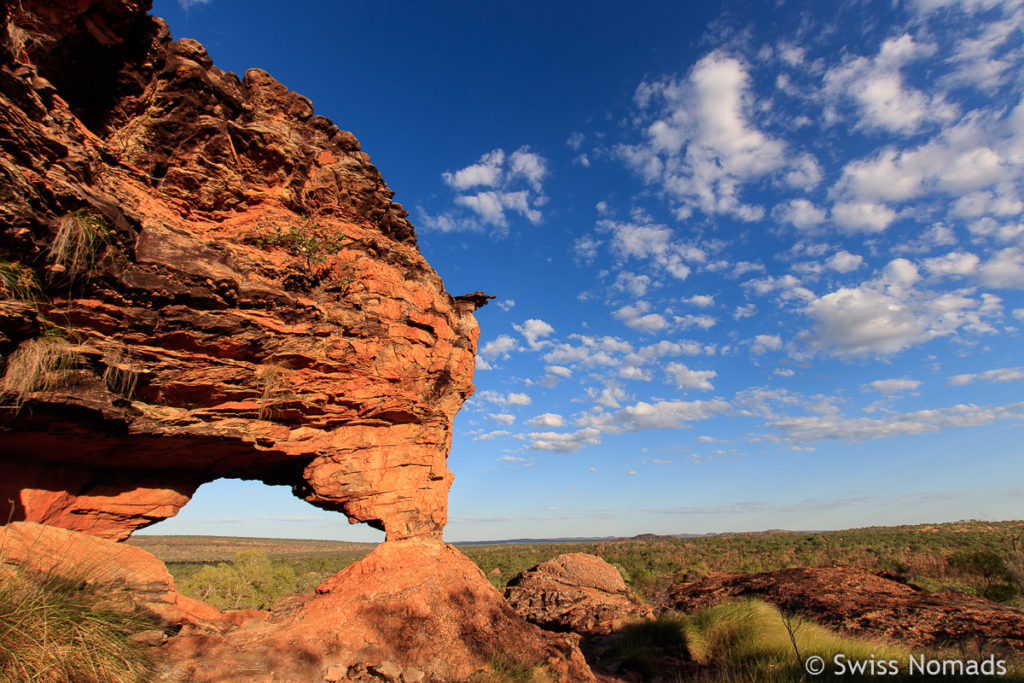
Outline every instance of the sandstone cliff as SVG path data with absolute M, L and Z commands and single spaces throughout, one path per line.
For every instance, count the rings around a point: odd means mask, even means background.
M 565 677 L 586 680 L 591 676 L 571 639 L 547 635 L 515 615 L 469 561 L 441 542 L 452 475 L 446 466 L 453 416 L 471 393 L 478 328 L 473 312 L 489 298 L 479 293 L 453 298 L 419 252 L 413 226 L 355 137 L 314 112 L 311 102 L 257 69 L 238 77 L 215 67 L 200 43 L 172 39 L 165 23 L 148 15 L 149 0 L 24 0 L 0 4 L 0 351 L 0 519 L 41 523 L 115 540 L 176 513 L 202 483 L 225 476 L 289 485 L 301 499 L 385 530 L 388 540 L 378 551 L 322 588 L 321 595 L 283 622 L 236 634 L 201 635 L 202 647 L 180 636 L 164 648 L 194 680 L 222 680 L 231 662 L 216 652 L 258 653 L 297 681 L 322 674 L 330 653 L 344 650 L 352 672 L 388 655 L 414 664 L 437 680 L 453 680 L 481 669 L 496 652 L 512 651 Z
M 390 539 L 440 532 L 446 520 L 447 491 L 453 479 L 445 464 L 453 416 L 471 392 L 477 331 L 473 300 L 454 300 L 419 252 L 413 227 L 354 136 L 314 113 L 310 102 L 257 69 L 240 78 L 215 68 L 201 45 L 188 39 L 172 42 L 165 23 L 146 15 L 142 3 L 119 0 L 27 3 L 8 11 L 0 108 L 0 264 L 15 270 L 32 292 L 7 292 L 0 307 L 0 353 L 27 357 L 7 364 L 0 453 L 0 519 L 8 498 L 17 501 L 13 516 L 122 540 L 133 530 L 175 514 L 200 484 L 223 476 L 291 485 L 300 498 L 386 530 Z M 78 260 L 54 248 L 62 230 L 75 250 L 83 242 Z

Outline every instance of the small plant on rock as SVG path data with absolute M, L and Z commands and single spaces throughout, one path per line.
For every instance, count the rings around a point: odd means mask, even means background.
M 23 301 L 33 302 L 40 294 L 40 289 L 33 270 L 17 261 L 13 262 L 0 260 L 0 300 Z
M 273 232 L 260 235 L 255 242 L 261 246 L 274 246 L 283 248 L 290 253 L 304 258 L 308 269 L 312 269 L 326 261 L 329 256 L 338 252 L 342 247 L 346 236 L 342 233 L 332 234 L 314 219 L 306 217 L 300 225 L 292 225 L 287 231 L 283 231 L 280 225 L 275 225 Z
M 56 336 L 44 336 L 23 342 L 8 359 L 6 370 L 0 384 L 0 397 L 5 399 L 12 398 L 19 407 L 27 394 L 40 391 L 52 391 L 68 383 L 77 360 L 74 346 L 64 339 Z
M 81 209 L 64 216 L 60 222 L 57 234 L 50 248 L 50 255 L 55 264 L 64 268 L 71 280 L 89 272 L 95 267 L 97 260 L 103 249 L 112 242 L 110 228 L 102 217 L 86 209 Z
M 103 362 L 106 366 L 102 378 L 104 384 L 110 392 L 131 399 L 138 381 L 138 370 L 131 356 L 127 353 L 123 344 L 116 344 L 105 352 L 103 356 Z

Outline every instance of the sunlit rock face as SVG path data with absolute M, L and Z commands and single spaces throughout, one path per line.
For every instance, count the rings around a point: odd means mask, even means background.
M 191 40 L 172 41 L 164 21 L 146 15 L 150 3 L 130 0 L 25 1 L 5 4 L 0 80 L 0 263 L 26 267 L 31 291 L 16 293 L 6 285 L 0 303 L 0 352 L 8 361 L 0 439 L 0 518 L 41 522 L 117 540 L 177 512 L 201 484 L 224 476 L 291 485 L 298 497 L 385 530 L 389 539 L 441 534 L 452 476 L 446 466 L 453 416 L 471 393 L 478 328 L 473 312 L 486 296 L 452 297 L 417 248 L 415 230 L 355 137 L 314 112 L 311 102 L 257 69 L 240 78 L 214 67 L 201 44 Z M 76 263 L 54 247 L 62 228 L 93 238 L 84 260 Z

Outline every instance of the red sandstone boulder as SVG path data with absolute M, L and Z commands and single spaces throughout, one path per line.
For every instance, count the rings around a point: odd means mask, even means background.
M 251 620 L 241 628 L 219 635 L 180 636 L 169 640 L 163 648 L 167 675 L 182 676 L 194 682 L 363 680 L 438 681 L 487 680 L 486 675 L 499 660 L 541 670 L 553 680 L 568 682 L 595 680 L 579 650 L 576 636 L 547 633 L 517 615 L 472 562 L 452 547 L 415 539 L 384 543 L 367 556 L 320 585 L 316 597 L 267 621 Z
M 547 629 L 591 635 L 607 634 L 635 621 L 654 618 L 651 608 L 633 599 L 619 571 L 599 557 L 581 552 L 557 556 L 518 575 L 509 582 L 504 592 L 506 600 L 522 617 Z
M 204 630 L 221 631 L 228 627 L 228 623 L 216 608 L 178 593 L 173 580 L 162 562 L 141 548 L 51 526 L 24 522 L 14 522 L 0 528 L 0 563 L 22 567 L 36 575 L 55 576 L 83 582 L 100 588 L 115 597 L 122 596 L 167 628 L 188 625 Z

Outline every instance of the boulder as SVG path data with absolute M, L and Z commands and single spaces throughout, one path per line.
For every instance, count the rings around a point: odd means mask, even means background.
M 567 631 L 588 635 L 608 634 L 634 622 L 654 618 L 650 607 L 634 599 L 618 570 L 598 556 L 582 553 L 570 553 L 556 556 L 514 577 L 506 586 L 504 596 L 513 609 L 529 621 L 550 630 Z

